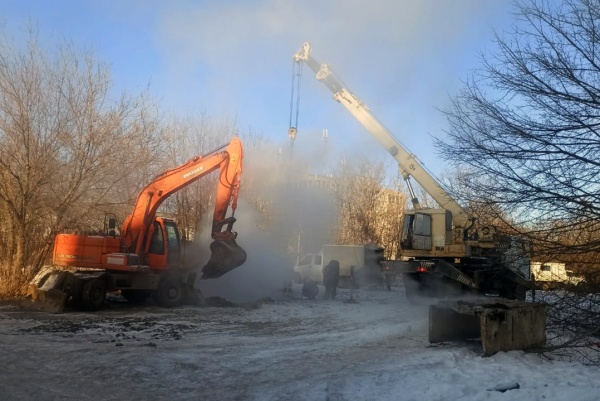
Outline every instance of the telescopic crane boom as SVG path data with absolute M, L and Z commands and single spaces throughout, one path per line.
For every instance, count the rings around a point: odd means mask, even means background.
M 340 103 L 363 125 L 372 136 L 376 138 L 397 161 L 403 177 L 407 182 L 415 209 L 421 208 L 412 188 L 410 181 L 411 176 L 442 208 L 452 212 L 454 225 L 466 228 L 469 218 L 464 210 L 440 185 L 426 170 L 419 162 L 415 155 L 409 152 L 373 114 L 364 102 L 356 95 L 342 85 L 328 65 L 319 63 L 311 56 L 311 46 L 307 41 L 293 57 L 296 62 L 303 62 L 316 74 L 316 78 L 324 84 L 333 94 L 333 99 Z

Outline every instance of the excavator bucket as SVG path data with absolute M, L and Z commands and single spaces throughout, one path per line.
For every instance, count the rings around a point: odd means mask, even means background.
M 208 262 L 202 269 L 202 279 L 208 279 L 217 278 L 243 264 L 246 259 L 246 252 L 238 245 L 234 239 L 217 239 L 211 243 L 210 247 L 211 251 L 211 256 Z
M 35 277 L 31 282 L 28 287 L 27 293 L 28 297 L 20 304 L 27 309 L 36 310 L 51 313 L 62 313 L 69 297 L 69 295 L 62 289 L 69 285 L 69 273 L 65 271 L 57 271 L 50 268 L 43 268 Z

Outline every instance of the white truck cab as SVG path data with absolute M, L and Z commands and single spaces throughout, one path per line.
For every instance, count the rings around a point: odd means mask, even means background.
M 322 280 L 323 257 L 321 252 L 317 254 L 307 254 L 303 256 L 297 264 L 293 267 L 294 273 L 294 281 L 298 283 L 302 283 L 307 280 L 311 280 L 321 284 Z

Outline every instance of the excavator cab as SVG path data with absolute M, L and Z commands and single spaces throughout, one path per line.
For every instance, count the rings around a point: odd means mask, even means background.
M 180 237 L 176 223 L 172 220 L 158 217 L 153 224 L 153 228 L 150 234 L 150 242 L 147 254 L 148 264 L 155 269 L 171 269 L 179 266 L 181 257 L 180 254 Z

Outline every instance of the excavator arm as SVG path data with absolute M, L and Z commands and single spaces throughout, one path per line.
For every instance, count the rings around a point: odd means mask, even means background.
M 193 183 L 220 168 L 216 196 L 211 235 L 214 241 L 211 245 L 211 257 L 208 263 L 203 268 L 203 278 L 216 278 L 244 263 L 247 254 L 234 242 L 238 234 L 231 229 L 235 220 L 233 216 L 236 208 L 242 170 L 243 149 L 239 138 L 235 137 L 229 143 L 219 148 L 207 155 L 194 157 L 182 165 L 166 171 L 157 177 L 140 192 L 131 215 L 127 217 L 122 226 L 121 239 L 121 247 L 123 251 L 138 254 L 144 261 L 149 249 L 151 233 L 158 208 L 171 194 Z M 231 204 L 232 215 L 227 217 L 227 211 Z

